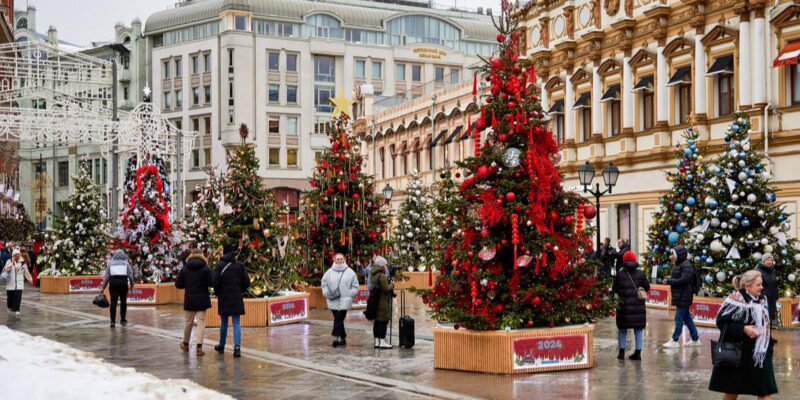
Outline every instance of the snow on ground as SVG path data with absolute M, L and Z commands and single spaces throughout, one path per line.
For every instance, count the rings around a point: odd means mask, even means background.
M 232 397 L 205 388 L 189 380 L 162 380 L 152 375 L 138 372 L 132 368 L 124 368 L 107 363 L 90 353 L 77 350 L 61 343 L 15 331 L 0 325 L 0 391 L 0 399 L 51 399 L 66 400 L 73 399 L 90 400 L 94 399 L 135 400 L 149 399 L 232 400 Z

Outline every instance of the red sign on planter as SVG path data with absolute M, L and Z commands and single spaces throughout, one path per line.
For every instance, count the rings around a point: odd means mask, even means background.
M 791 321 L 789 325 L 791 326 L 800 325 L 800 303 L 794 302 L 791 305 L 792 318 Z
M 669 307 L 669 289 L 660 288 L 651 286 L 651 288 L 648 292 L 648 298 L 647 303 L 652 305 L 665 306 Z
M 279 301 L 270 303 L 270 322 L 274 323 L 298 320 L 304 320 L 307 316 L 308 304 L 306 298 L 298 298 L 300 299 L 295 299 L 283 301 Z
M 134 289 L 129 290 L 128 294 L 127 303 L 156 303 L 156 287 L 134 287 Z
M 717 302 L 704 302 L 704 301 L 695 299 L 694 302 L 689 309 L 695 323 L 716 324 L 716 316 L 722 304 Z
M 360 289 L 353 301 L 353 306 L 356 307 L 366 307 L 370 292 L 366 289 Z
M 93 276 L 89 277 L 78 277 L 69 279 L 69 293 L 92 292 L 99 292 L 102 284 L 103 278 L 98 276 Z
M 517 338 L 513 340 L 514 358 L 514 369 L 523 369 L 547 367 L 562 366 L 588 365 L 589 356 L 588 335 L 584 334 L 575 334 L 571 335 L 561 335 L 542 337 Z

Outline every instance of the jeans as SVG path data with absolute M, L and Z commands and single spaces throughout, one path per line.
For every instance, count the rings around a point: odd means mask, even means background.
M 7 290 L 7 308 L 12 312 L 19 312 L 20 308 L 22 296 L 22 290 Z
M 126 321 L 126 320 L 128 285 L 127 279 L 123 281 L 119 280 L 116 281 L 112 279 L 109 283 L 110 305 L 110 318 L 113 323 L 116 319 L 116 307 L 119 300 L 120 305 L 120 321 Z
M 332 336 L 337 337 L 346 338 L 347 336 L 345 330 L 344 321 L 346 317 L 347 310 L 331 310 L 334 318 L 334 322 L 332 332 Z
M 189 343 L 192 331 L 196 322 L 195 340 L 198 345 L 203 344 L 206 321 L 205 323 L 206 311 L 184 311 L 185 317 L 185 322 L 183 340 L 185 343 Z
M 699 340 L 699 335 L 694 323 L 691 315 L 689 311 L 689 307 L 676 307 L 675 320 L 675 329 L 673 333 L 672 338 L 674 341 L 678 341 L 682 333 L 684 325 L 686 325 L 690 331 L 691 339 L 695 341 Z
M 220 331 L 220 340 L 219 345 L 222 349 L 225 346 L 228 326 L 228 318 L 231 317 L 233 324 L 233 329 L 234 343 L 236 348 L 240 348 L 241 342 L 241 337 L 240 316 L 238 315 L 226 316 L 221 316 Z
M 375 320 L 373 326 L 373 334 L 375 338 L 381 339 L 385 339 L 386 337 L 387 329 L 389 322 L 390 321 L 381 321 Z
M 642 350 L 643 344 L 643 329 L 633 329 L 635 338 L 635 350 Z M 625 330 L 618 330 L 618 342 L 620 350 L 626 350 L 627 329 Z

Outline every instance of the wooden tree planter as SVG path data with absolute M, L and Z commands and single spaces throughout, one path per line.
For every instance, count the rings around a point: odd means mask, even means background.
M 162 305 L 171 303 L 176 290 L 173 282 L 168 283 L 150 284 L 135 284 L 134 289 L 128 291 L 127 302 L 128 306 L 141 306 Z M 109 289 L 107 287 L 104 294 L 110 299 Z
M 693 318 L 694 323 L 698 326 L 716 328 L 716 316 L 725 298 L 703 297 L 695 296 L 692 305 L 688 308 Z
M 61 294 L 86 293 L 99 293 L 102 285 L 103 277 L 98 275 L 76 276 L 55 276 L 45 275 L 40 277 L 40 293 Z
M 492 331 L 486 332 L 446 327 L 433 328 L 434 340 L 434 368 L 502 374 L 534 373 L 593 368 L 593 325 L 553 328 L 529 329 L 506 331 Z
M 780 312 L 782 321 L 784 327 L 800 327 L 800 297 L 796 297 L 794 298 L 780 298 L 778 301 L 781 306 Z
M 651 284 L 648 293 L 648 299 L 646 302 L 646 307 L 660 309 L 672 309 L 675 307 L 671 307 L 671 288 L 669 285 Z
M 426 272 L 405 272 L 402 274 L 409 279 L 402 281 L 395 281 L 395 289 L 428 289 L 432 288 L 440 274 L 437 272 L 432 274 L 432 284 L 429 284 L 429 272 L 425 271 Z
M 303 288 L 303 291 L 309 295 L 309 307 L 317 309 L 327 309 L 327 302 L 322 293 L 322 288 L 317 286 L 308 286 Z M 369 292 L 365 285 L 361 285 L 358 293 L 353 302 L 353 309 L 365 309 L 367 301 L 369 297 Z
M 293 292 L 283 295 L 266 298 L 253 298 L 244 299 L 245 310 L 245 314 L 240 317 L 240 322 L 242 327 L 263 327 L 284 325 L 303 321 L 308 318 L 309 304 L 309 293 L 302 293 Z M 206 312 L 206 326 L 212 327 L 216 327 L 220 326 L 221 320 L 218 314 L 218 298 L 211 298 L 212 307 Z

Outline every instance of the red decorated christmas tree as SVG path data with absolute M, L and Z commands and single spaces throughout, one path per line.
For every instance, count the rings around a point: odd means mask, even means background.
M 460 197 L 466 201 L 457 207 L 439 207 L 450 212 L 450 220 L 459 228 L 446 244 L 445 262 L 441 269 L 443 274 L 432 290 L 422 297 L 432 309 L 434 318 L 477 330 L 555 326 L 585 323 L 610 315 L 613 307 L 607 297 L 607 283 L 597 277 L 595 263 L 583 257 L 592 251 L 591 232 L 583 229 L 584 200 L 577 194 L 563 190 L 561 174 L 554 164 L 558 149 L 552 133 L 543 120 L 542 109 L 531 83 L 535 80 L 534 68 L 520 64 L 516 23 L 505 0 L 498 27 L 499 55 L 486 61 L 481 71 L 491 86 L 491 95 L 486 96 L 478 118 L 471 133 L 478 145 L 474 156 L 458 164 L 466 176 L 459 188 Z

